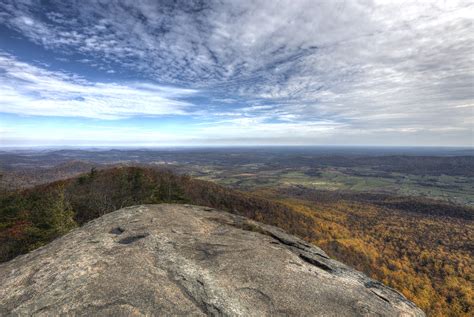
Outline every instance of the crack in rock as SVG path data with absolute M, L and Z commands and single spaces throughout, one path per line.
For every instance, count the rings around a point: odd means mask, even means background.
M 328 272 L 332 273 L 334 270 L 333 268 L 326 264 L 313 258 L 307 256 L 303 254 L 300 254 L 299 256 L 302 260 L 315 266 L 327 272 Z
M 119 244 L 130 244 L 136 241 L 144 238 L 148 236 L 148 234 L 139 234 L 141 235 L 129 236 L 124 238 L 118 241 Z

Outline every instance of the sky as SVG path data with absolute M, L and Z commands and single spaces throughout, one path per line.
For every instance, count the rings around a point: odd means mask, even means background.
M 474 146 L 474 30 L 473 25 L 474 5 L 473 1 L 299 0 L 180 1 L 110 0 L 45 1 L 25 0 L 0 0 L 0 146 L 118 146 L 351 145 L 398 146 Z

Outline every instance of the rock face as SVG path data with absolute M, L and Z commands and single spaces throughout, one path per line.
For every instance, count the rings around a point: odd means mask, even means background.
M 129 207 L 103 216 L 37 250 L 0 265 L 0 316 L 102 315 L 123 316 L 185 315 L 301 316 L 424 316 L 423 312 L 397 292 L 328 257 L 323 251 L 277 229 L 231 214 L 197 206 L 164 204 Z

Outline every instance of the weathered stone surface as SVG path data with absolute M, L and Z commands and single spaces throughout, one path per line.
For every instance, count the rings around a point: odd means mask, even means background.
M 151 316 L 156 315 L 213 315 L 274 316 L 282 315 L 315 316 L 424 316 L 422 312 L 398 293 L 328 257 L 323 251 L 273 227 L 264 225 L 227 213 L 196 206 L 163 204 L 130 207 L 113 212 L 91 222 L 44 247 L 0 265 L 0 315 L 36 315 L 40 316 L 69 315 Z

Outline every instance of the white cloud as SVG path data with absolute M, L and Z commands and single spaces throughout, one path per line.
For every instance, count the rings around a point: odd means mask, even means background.
M 28 115 L 82 117 L 104 119 L 116 119 L 142 115 L 156 116 L 161 115 L 185 115 L 192 105 L 179 99 L 196 93 L 197 91 L 189 89 L 181 89 L 145 83 L 134 83 L 124 84 L 92 82 L 61 72 L 53 72 L 22 62 L 7 54 L 0 54 L 0 70 L 1 112 Z
M 381 136 L 396 138 L 398 133 L 434 143 L 444 138 L 445 131 L 459 131 L 448 142 L 458 138 L 465 144 L 472 144 L 472 123 L 474 119 L 472 107 L 463 106 L 473 104 L 474 67 L 472 62 L 474 37 L 472 30 L 473 6 L 469 0 L 411 1 L 352 0 L 342 1 L 287 0 L 273 1 L 186 1 L 169 3 L 157 1 L 76 1 L 65 7 L 60 0 L 44 7 L 25 0 L 6 1 L 1 4 L 0 22 L 46 48 L 66 54 L 78 52 L 86 56 L 79 61 L 99 67 L 111 62 L 140 73 L 161 84 L 182 86 L 208 93 L 209 99 L 221 105 L 214 108 L 204 104 L 196 115 L 215 123 L 232 120 L 233 137 L 265 133 L 279 139 L 278 129 L 315 139 L 319 132 L 312 124 L 326 121 L 332 123 L 331 133 L 334 140 L 350 139 L 355 134 L 363 135 L 368 142 L 382 142 Z M 125 117 L 137 114 L 184 114 L 190 105 L 178 99 L 188 92 L 177 88 L 177 95 L 168 95 L 162 90 L 157 95 L 140 86 L 83 82 L 58 73 L 46 75 L 31 71 L 18 70 L 17 85 L 4 93 L 10 113 L 21 109 L 26 114 L 75 115 L 79 106 L 81 115 L 90 117 L 111 118 Z M 2 81 L 2 87 L 12 86 L 13 80 Z M 77 92 L 84 100 L 70 99 Z M 248 130 L 248 122 L 259 127 Z M 242 106 L 227 107 L 238 101 Z

